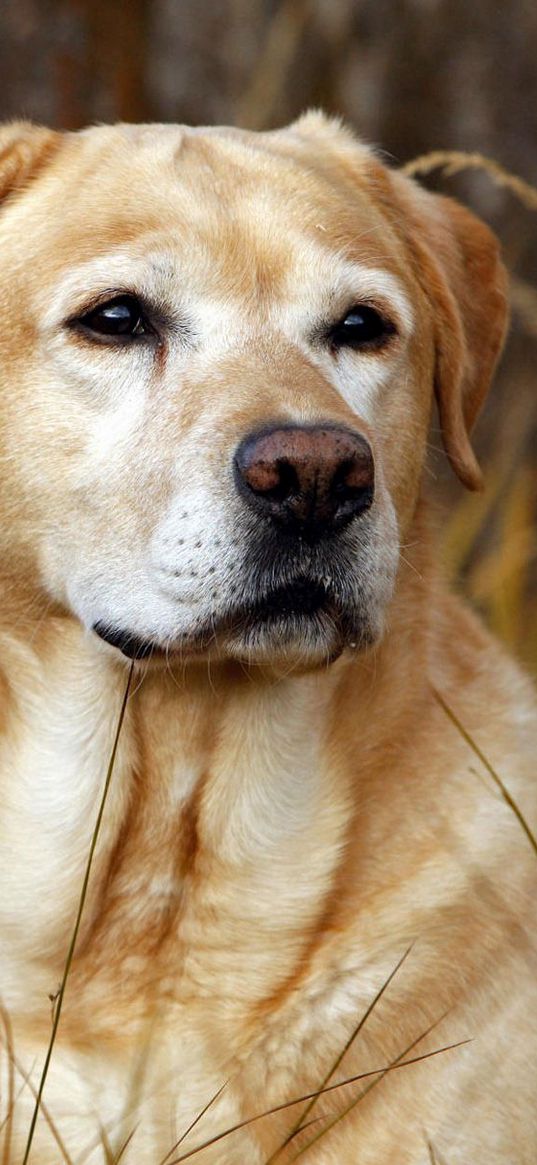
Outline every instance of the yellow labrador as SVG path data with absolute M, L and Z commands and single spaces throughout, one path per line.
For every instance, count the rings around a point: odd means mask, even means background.
M 497 769 L 529 822 L 535 822 L 536 719 L 530 685 L 459 600 L 445 591 L 430 536 L 422 480 L 433 393 L 449 460 L 468 488 L 481 480 L 469 437 L 501 348 L 506 316 L 506 281 L 493 235 L 465 209 L 392 172 L 336 122 L 311 113 L 286 130 L 262 134 L 171 126 L 103 127 L 65 136 L 19 123 L 2 129 L 0 158 L 1 610 L 0 994 L 16 1062 L 10 1100 L 8 1035 L 3 1045 L 3 1130 L 9 1162 L 20 1163 L 51 1024 L 51 1002 L 60 981 L 129 667 L 135 674 L 32 1154 L 38 1163 L 173 1163 L 197 1148 L 200 1165 L 307 1162 L 340 1165 L 534 1165 L 537 1152 L 537 1013 L 536 854 L 490 777 L 435 695 L 445 702 Z M 288 1107 L 325 1085 L 332 1091 Z

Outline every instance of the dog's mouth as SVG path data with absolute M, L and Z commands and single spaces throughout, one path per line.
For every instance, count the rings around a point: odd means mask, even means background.
M 326 624 L 334 625 L 344 621 L 345 612 L 335 596 L 323 582 L 302 577 L 292 581 L 275 587 L 252 599 L 247 598 L 229 608 L 219 617 L 213 618 L 190 635 L 182 636 L 179 640 L 171 639 L 165 646 L 156 638 L 140 636 L 131 630 L 100 621 L 95 623 L 92 629 L 103 641 L 116 648 L 127 658 L 140 661 L 179 654 L 202 654 L 226 640 L 262 636 L 268 640 L 273 632 L 280 642 L 305 633 L 311 635 L 326 629 Z
M 300 578 L 290 583 L 277 587 L 250 603 L 246 603 L 230 616 L 232 620 L 243 620 L 249 624 L 263 625 L 275 620 L 305 618 L 315 615 L 322 609 L 326 609 L 334 603 L 323 583 L 305 578 Z

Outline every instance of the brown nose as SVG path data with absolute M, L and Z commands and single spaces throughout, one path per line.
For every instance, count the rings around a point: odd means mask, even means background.
M 235 475 L 238 489 L 251 508 L 289 529 L 318 537 L 340 528 L 371 506 L 374 494 L 374 464 L 370 445 L 364 437 L 342 426 L 320 425 L 309 426 L 287 425 L 264 430 L 260 433 L 248 435 L 241 443 L 235 455 Z

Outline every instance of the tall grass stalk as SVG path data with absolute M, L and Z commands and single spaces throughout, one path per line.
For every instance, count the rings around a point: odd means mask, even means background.
M 118 1165 L 127 1150 L 129 1145 L 132 1141 L 137 1131 L 138 1125 L 136 1125 L 130 1132 L 127 1137 L 126 1137 L 117 1154 L 114 1158 L 114 1162 L 113 1165 Z
M 210 1099 L 201 1110 L 171 1148 L 161 1160 L 158 1165 L 166 1165 L 173 1153 L 177 1150 L 187 1137 L 198 1124 L 204 1116 L 221 1095 L 227 1085 L 228 1081 L 225 1082 Z
M 19 1074 L 22 1080 L 21 1086 L 14 1098 L 8 1114 L 9 1119 L 12 1119 L 13 1114 L 17 1100 L 27 1086 L 35 1099 L 37 1095 L 37 1089 L 31 1079 L 31 1071 L 26 1071 L 19 1062 L 15 1054 L 13 1042 L 8 1049 L 8 1053 L 13 1070 Z M 43 1099 L 41 1099 L 40 1109 L 60 1152 L 61 1157 L 66 1165 L 74 1165 L 57 1127 Z M 12 1165 L 11 1156 L 6 1156 L 6 1147 L 4 1143 L 4 1150 L 2 1158 L 2 1165 Z M 9 1153 L 10 1144 L 7 1148 Z
M 4 1140 L 2 1156 L 2 1165 L 9 1165 L 11 1149 L 13 1118 L 15 1103 L 15 1071 L 13 1037 L 12 1027 L 9 1014 L 2 1005 L 0 1012 L 5 1034 L 5 1043 L 8 1061 L 7 1115 L 0 1129 L 4 1128 Z
M 88 890 L 93 860 L 102 822 L 112 776 L 132 679 L 134 666 L 134 661 L 130 667 L 117 724 L 99 808 L 92 836 L 74 925 L 66 958 L 61 982 L 54 1009 L 51 1033 L 38 1087 L 24 1154 L 22 1165 L 27 1165 L 29 1159 L 39 1112 L 42 1105 L 42 1097 L 51 1061 L 61 1016 L 65 992 L 75 950 Z
M 441 1016 L 414 1040 L 388 1065 L 377 1073 L 375 1078 L 364 1088 L 360 1094 L 356 1097 L 309 1141 L 299 1149 L 297 1153 L 289 1160 L 288 1165 L 292 1165 L 296 1161 L 315 1144 L 324 1137 L 352 1111 L 386 1076 L 391 1071 L 415 1064 L 460 1047 L 472 1042 L 469 1038 L 408 1060 L 403 1058 L 435 1029 L 445 1016 Z
M 295 1122 L 286 1138 L 267 1160 L 264 1165 L 272 1165 L 303 1126 L 306 1119 L 310 1114 L 318 1099 L 339 1067 L 343 1059 L 364 1026 L 369 1017 L 412 950 L 412 943 L 399 960 L 374 997 L 330 1067 L 321 1084 L 319 1093 L 310 1100 Z
M 431 1165 L 445 1165 L 444 1161 L 440 1156 L 438 1152 L 431 1141 L 428 1139 L 426 1140 L 428 1151 L 429 1157 Z
M 516 817 L 528 839 L 537 856 L 537 840 L 518 805 L 503 782 L 501 778 L 466 728 L 465 728 L 452 709 L 437 690 L 433 686 L 432 691 L 435 699 L 446 715 L 485 768 L 500 791 L 504 800 Z
M 525 180 L 513 174 L 496 161 L 476 152 L 454 151 L 432 151 L 411 160 L 402 167 L 402 171 L 409 176 L 426 175 L 439 168 L 449 177 L 471 169 L 478 169 L 487 173 L 497 185 L 510 190 L 526 208 L 533 211 L 537 211 L 537 188 Z
M 444 1046 L 408 1060 L 402 1060 L 402 1056 L 406 1054 L 431 1032 L 445 1016 L 442 1016 L 406 1048 L 396 1060 L 385 1066 L 356 1075 L 320 1090 L 289 1100 L 253 1116 L 245 1119 L 213 1136 L 181 1156 L 172 1160 L 168 1165 L 179 1165 L 236 1132 L 268 1116 L 281 1112 L 298 1104 L 302 1104 L 323 1094 L 335 1092 L 339 1089 L 351 1084 L 373 1077 L 383 1077 L 392 1070 L 407 1067 L 455 1049 L 472 1042 L 469 1038 L 453 1044 Z M 371 1086 L 375 1086 L 375 1080 Z

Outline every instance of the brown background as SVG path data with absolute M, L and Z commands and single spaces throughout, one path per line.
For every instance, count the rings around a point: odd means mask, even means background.
M 147 120 L 232 123 L 261 129 L 284 123 L 312 104 L 343 115 L 366 139 L 379 144 L 394 164 L 436 148 L 484 152 L 537 186 L 537 0 L 282 0 L 46 0 L 4 0 L 0 5 L 0 114 L 3 119 L 22 116 L 69 130 L 94 121 Z M 537 216 L 477 170 L 452 179 L 435 172 L 426 182 L 457 194 L 486 218 L 502 238 L 509 267 L 516 275 L 513 329 L 501 372 L 479 428 L 478 444 L 487 469 L 488 487 L 483 497 L 466 498 L 449 477 L 440 454 L 432 453 L 432 468 L 447 520 L 441 521 L 446 557 L 469 595 L 500 634 L 537 670 L 537 581 L 534 523 L 537 482 L 535 451 L 537 418 Z

